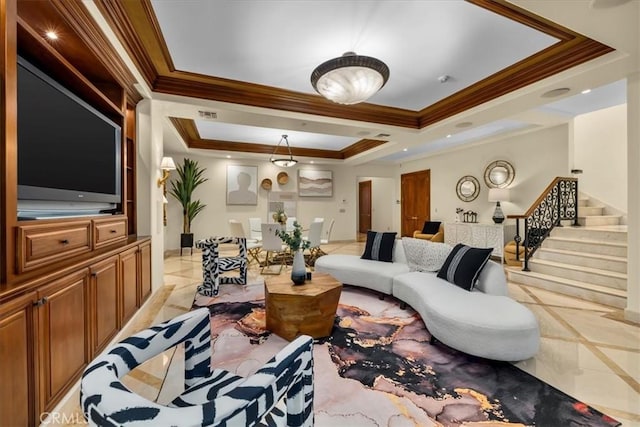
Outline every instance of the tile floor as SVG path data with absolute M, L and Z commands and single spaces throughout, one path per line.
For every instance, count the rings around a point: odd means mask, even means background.
M 640 327 L 623 320 L 620 310 L 539 289 L 510 283 L 510 293 L 512 297 L 529 307 L 539 319 L 541 330 L 541 349 L 536 357 L 516 364 L 522 369 L 622 422 L 624 426 L 640 426 Z M 196 285 L 201 279 L 201 255 L 195 251 L 193 255 L 169 256 L 165 261 L 165 286 L 157 291 L 122 332 L 120 336 L 124 337 L 148 326 L 188 311 L 192 302 Z M 173 359 L 182 357 L 179 352 L 171 350 L 131 372 L 124 380 L 128 387 L 150 399 L 166 402 L 182 380 L 178 369 L 167 370 Z M 76 422 L 51 422 L 46 425 L 85 425 L 78 403 L 77 386 L 57 409 L 58 420 L 64 419 Z M 328 253 L 361 254 L 365 242 L 345 242 L 328 245 L 322 248 Z M 249 276 L 255 278 L 260 273 L 254 264 Z M 173 363 L 172 368 L 180 364 Z

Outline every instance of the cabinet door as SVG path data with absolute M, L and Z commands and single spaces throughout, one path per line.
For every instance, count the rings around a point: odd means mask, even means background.
M 138 248 L 135 247 L 120 254 L 120 271 L 121 275 L 120 280 L 121 315 L 120 320 L 121 326 L 135 313 L 138 306 Z
M 39 345 L 39 372 L 40 376 L 39 385 L 39 412 L 48 411 L 80 376 L 89 361 L 86 298 L 86 288 L 87 274 L 86 270 L 82 270 L 55 281 L 39 289 L 37 296 L 40 304 L 37 310 L 38 317 Z
M 91 344 L 91 355 L 93 356 L 100 352 L 117 332 L 120 326 L 119 318 L 118 297 L 118 289 L 119 285 L 118 268 L 119 258 L 117 255 L 101 262 L 91 267 L 90 289 L 91 293 L 91 333 L 92 337 Z
M 486 231 L 487 235 L 486 234 L 487 247 L 490 247 L 494 249 L 491 255 L 502 257 L 503 253 L 504 241 L 504 231 L 502 225 L 492 225 L 488 226 Z
M 473 246 L 474 244 L 472 230 L 472 225 L 468 224 L 456 224 L 456 239 L 457 243 L 461 243 L 466 245 Z
M 34 419 L 35 413 L 33 400 L 29 397 L 35 395 L 35 381 L 33 363 L 33 345 L 36 341 L 34 337 L 34 330 L 33 303 L 36 299 L 36 294 L 33 292 L 8 302 L 0 304 L 0 408 L 1 419 L 18 426 L 35 425 Z
M 491 247 L 487 243 L 487 227 L 483 224 L 470 224 L 471 236 L 471 241 L 468 243 L 470 246 L 482 248 L 487 248 Z
M 151 243 L 148 242 L 139 246 L 139 250 L 140 264 L 139 262 L 140 278 L 139 283 L 140 287 L 139 300 L 139 306 L 141 306 L 151 293 L 152 289 L 151 274 Z
M 451 246 L 453 246 L 456 244 L 457 240 L 456 234 L 457 226 L 456 224 L 445 223 L 444 228 L 444 235 L 445 243 Z

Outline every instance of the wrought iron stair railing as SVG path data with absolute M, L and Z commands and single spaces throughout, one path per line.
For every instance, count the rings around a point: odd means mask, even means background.
M 524 248 L 524 256 L 523 271 L 529 271 L 529 260 L 542 243 L 549 235 L 554 227 L 562 227 L 561 221 L 572 220 L 574 226 L 578 226 L 578 179 L 571 177 L 556 177 L 547 187 L 525 213 L 521 215 L 508 215 L 508 218 L 516 219 L 516 234 L 514 239 L 516 244 L 516 260 L 520 261 L 519 250 L 521 242 Z M 520 234 L 520 220 L 524 220 L 524 243 Z

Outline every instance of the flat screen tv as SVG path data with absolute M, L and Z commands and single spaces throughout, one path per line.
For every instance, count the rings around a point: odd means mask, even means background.
M 91 213 L 115 208 L 121 201 L 121 129 L 118 125 L 23 58 L 18 58 L 17 112 L 18 180 L 18 216 L 28 216 L 34 212 L 49 216 L 78 213 Z

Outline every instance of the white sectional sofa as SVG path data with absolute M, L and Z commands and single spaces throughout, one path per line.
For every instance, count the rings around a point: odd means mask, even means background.
M 315 271 L 330 274 L 342 283 L 371 289 L 385 295 L 391 295 L 409 305 L 419 313 L 432 336 L 446 345 L 469 354 L 494 360 L 515 361 L 527 359 L 536 354 L 539 346 L 539 329 L 537 319 L 527 307 L 508 297 L 506 278 L 502 266 L 489 260 L 483 269 L 473 290 L 468 291 L 437 277 L 436 272 L 411 271 L 404 252 L 402 240 L 397 239 L 394 246 L 393 263 L 362 259 L 356 255 L 326 255 L 318 258 L 315 264 Z

